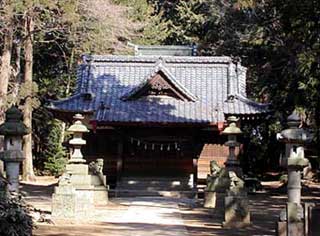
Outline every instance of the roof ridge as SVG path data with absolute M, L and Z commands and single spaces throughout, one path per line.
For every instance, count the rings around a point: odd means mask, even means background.
M 173 63 L 221 63 L 225 64 L 232 63 L 232 61 L 231 57 L 225 56 L 160 56 L 162 55 L 154 56 L 140 56 L 108 55 L 83 55 L 82 58 L 84 63 L 90 63 L 117 62 L 139 62 L 154 63 L 161 58 L 164 62 Z

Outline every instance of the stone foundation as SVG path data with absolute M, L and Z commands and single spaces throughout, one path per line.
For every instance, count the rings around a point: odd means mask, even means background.
M 94 186 L 93 190 L 92 190 L 94 198 L 94 204 L 96 205 L 107 204 L 108 202 L 108 188 L 104 186 Z
M 225 221 L 223 222 L 223 226 L 226 227 L 245 227 L 250 225 L 250 219 L 249 202 L 248 198 L 245 195 L 241 196 L 235 196 L 229 195 L 225 197 Z
M 93 214 L 93 210 L 94 205 L 93 198 L 93 191 L 88 191 L 86 188 L 85 190 L 79 189 L 76 190 L 73 186 L 69 185 L 61 186 L 55 188 L 55 192 L 52 197 L 52 220 L 70 220 L 85 219 L 89 217 Z
M 94 205 L 107 204 L 108 200 L 108 188 L 99 182 L 98 176 L 93 176 L 89 174 L 88 165 L 84 164 L 67 164 L 66 167 L 66 173 L 60 178 L 59 182 L 59 186 L 56 187 L 52 199 L 52 218 L 54 221 L 65 220 L 73 221 L 76 220 L 86 220 L 91 217 L 94 211 Z M 105 176 L 102 177 L 105 179 Z
M 278 223 L 277 221 L 276 231 L 276 235 L 279 236 L 285 236 L 290 235 L 294 236 L 299 235 L 304 235 L 304 223 L 302 222 L 291 222 L 290 225 L 289 234 L 287 234 L 287 222 L 283 221 L 279 221 Z
M 225 193 L 212 191 L 205 191 L 204 202 L 204 207 L 207 208 L 216 208 L 223 209 L 224 207 L 224 199 L 226 195 Z
M 207 208 L 215 208 L 216 206 L 216 192 L 210 191 L 205 191 L 204 200 L 204 207 Z

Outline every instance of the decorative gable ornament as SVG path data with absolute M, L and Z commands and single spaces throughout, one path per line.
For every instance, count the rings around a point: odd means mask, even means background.
M 182 100 L 182 101 L 195 102 L 197 99 L 197 97 L 187 90 L 182 84 L 177 81 L 174 77 L 163 65 L 161 61 L 157 63 L 155 70 L 147 77 L 147 79 L 138 86 L 122 97 L 122 100 L 127 101 L 139 99 L 139 98 L 149 96 L 167 96 Z

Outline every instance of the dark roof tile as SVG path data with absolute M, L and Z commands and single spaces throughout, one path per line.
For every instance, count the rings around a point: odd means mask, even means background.
M 52 102 L 51 109 L 77 111 L 93 111 L 95 120 L 110 122 L 129 122 L 206 123 L 212 123 L 225 121 L 225 115 L 231 114 L 246 115 L 252 115 L 269 112 L 267 105 L 254 102 L 246 98 L 245 87 L 245 75 L 246 69 L 242 66 L 233 64 L 229 57 L 178 57 L 112 56 L 91 56 L 84 58 L 86 63 L 80 65 L 78 72 L 77 87 L 75 95 L 67 99 Z M 187 94 L 195 100 L 191 101 L 183 101 L 172 97 L 158 96 L 149 96 L 130 101 L 125 101 L 120 98 L 134 93 L 152 73 L 157 73 L 159 68 L 169 74 L 172 81 Z M 86 92 L 93 95 L 91 100 L 83 99 Z M 100 109 L 102 101 L 107 109 Z M 233 101 L 228 101 L 228 96 L 234 97 Z

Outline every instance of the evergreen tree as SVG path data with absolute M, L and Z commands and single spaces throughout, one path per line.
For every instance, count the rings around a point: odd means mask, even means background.
M 54 119 L 50 122 L 49 126 L 49 130 L 48 139 L 46 146 L 47 146 L 45 151 L 44 152 L 44 159 L 47 160 L 44 164 L 45 164 L 45 170 L 49 171 L 51 175 L 57 176 L 61 175 L 64 170 L 67 160 L 66 155 L 66 151 L 63 147 L 60 141 L 61 141 L 61 132 L 62 126 L 60 121 Z
M 192 42 L 198 43 L 200 55 L 223 55 L 230 56 L 249 68 L 247 79 L 247 91 L 249 96 L 258 101 L 271 103 L 275 111 L 274 120 L 270 125 L 263 126 L 271 129 L 270 133 L 263 131 L 269 139 L 280 128 L 278 123 L 283 124 L 285 119 L 294 109 L 298 109 L 304 118 L 304 122 L 315 130 L 317 146 L 319 146 L 320 128 L 320 84 L 319 75 L 320 71 L 319 36 L 320 20 L 319 16 L 320 10 L 320 2 L 312 0 L 305 1 L 289 0 L 273 0 L 269 1 L 247 0 L 217 0 L 213 1 L 205 0 L 180 1 L 174 0 L 153 0 L 152 3 L 156 5 L 156 10 L 171 27 L 165 40 L 166 44 L 188 44 Z
M 150 1 L 142 0 L 113 0 L 113 2 L 122 6 L 125 6 L 127 10 L 127 14 L 129 19 L 134 22 L 134 35 L 129 39 L 134 43 L 140 45 L 160 45 L 165 43 L 165 40 L 168 36 L 170 34 L 168 21 L 163 16 L 163 12 L 156 12 L 156 5 Z

